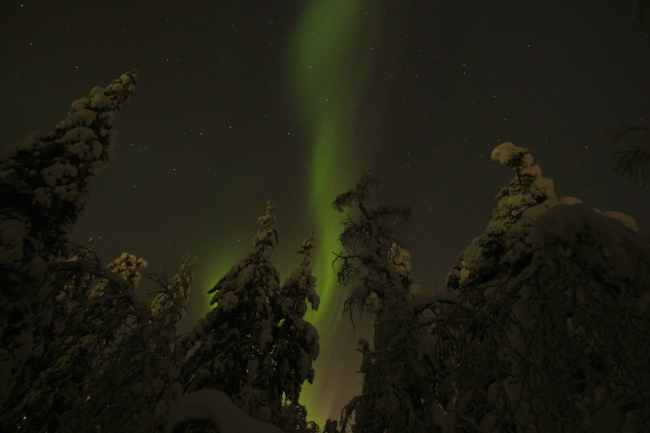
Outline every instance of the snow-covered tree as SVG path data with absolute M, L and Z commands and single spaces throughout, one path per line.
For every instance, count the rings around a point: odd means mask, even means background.
M 556 199 L 551 179 L 544 179 L 527 150 L 506 142 L 494 150 L 492 158 L 515 170 L 516 178 L 502 189 L 497 197 L 499 203 L 484 234 L 473 241 L 450 270 L 446 290 L 433 295 L 457 297 L 454 303 L 429 302 L 426 295 L 416 300 L 433 324 L 424 353 L 437 366 L 437 398 L 446 411 L 440 424 L 444 432 L 641 432 L 650 421 L 650 360 L 647 356 L 650 344 L 650 251 L 637 234 L 635 220 L 618 212 L 601 212 L 582 204 L 575 198 Z
M 400 246 L 396 238 L 398 228 L 410 218 L 409 208 L 378 205 L 371 203 L 371 193 L 377 186 L 377 182 L 369 175 L 364 175 L 355 189 L 338 196 L 333 204 L 336 211 L 343 212 L 344 208 L 355 207 L 360 217 L 356 221 L 350 216 L 343 222 L 344 230 L 339 238 L 347 253 L 336 254 L 335 262 L 342 260 L 337 274 L 340 284 L 356 286 L 345 304 L 345 310 L 351 314 L 356 309 L 376 319 L 372 347 L 364 338 L 359 341 L 363 358 L 361 369 L 363 376 L 362 394 L 353 398 L 343 410 L 340 425 L 336 421 L 328 420 L 325 431 L 332 433 L 345 430 L 352 414 L 355 418 L 351 430 L 356 433 L 413 432 L 431 432 L 433 416 L 431 406 L 434 396 L 434 376 L 430 366 L 418 358 L 422 326 L 410 303 L 411 293 L 419 291 L 419 286 L 414 285 L 410 267 L 410 254 Z
M 311 367 L 312 362 L 317 358 L 319 351 L 319 337 L 315 327 L 303 319 L 307 309 L 306 299 L 310 302 L 312 309 L 317 310 L 320 303 L 320 299 L 315 290 L 315 277 L 311 275 L 311 258 L 313 254 L 313 234 L 301 244 L 299 252 L 305 255 L 300 267 L 293 271 L 291 277 L 287 279 L 280 291 L 271 298 L 271 303 L 274 309 L 273 314 L 274 322 L 279 324 L 274 333 L 276 341 L 272 356 L 277 368 L 276 373 L 288 400 L 298 403 L 302 384 L 307 378 L 311 384 L 314 377 L 314 371 Z
M 212 386 L 232 397 L 242 392 L 247 382 L 257 382 L 258 375 L 262 382 L 269 378 L 272 367 L 271 351 L 273 342 L 271 306 L 268 301 L 269 297 L 279 290 L 279 274 L 270 260 L 274 247 L 273 238 L 277 241 L 277 231 L 275 224 L 277 207 L 270 202 L 266 210 L 266 214 L 257 220 L 262 226 L 252 241 L 254 250 L 238 260 L 225 276 L 207 293 L 215 293 L 210 304 L 217 304 L 183 340 L 187 351 L 199 341 L 201 346 L 188 358 L 187 367 L 186 392 L 191 392 Z
M 23 397 L 3 421 L 24 431 L 47 429 L 52 432 L 63 431 L 93 431 L 100 426 L 103 432 L 116 431 L 154 431 L 153 427 L 166 425 L 166 410 L 172 400 L 182 396 L 182 389 L 176 378 L 183 362 L 180 350 L 175 350 L 176 332 L 175 325 L 182 314 L 194 273 L 194 261 L 186 260 L 179 273 L 157 295 L 150 309 L 143 301 L 133 305 L 132 300 L 114 289 L 117 281 L 135 291 L 140 278 L 140 270 L 146 267 L 146 262 L 126 253 L 107 266 L 103 273 L 98 263 L 95 271 L 89 270 L 94 258 L 91 242 L 79 255 L 56 266 L 56 274 L 47 277 L 54 292 L 58 293 L 51 325 L 44 333 L 51 341 L 46 351 L 39 359 L 46 368 L 41 371 L 32 368 L 33 363 L 26 363 L 26 380 L 22 383 Z M 169 298 L 165 303 L 154 302 L 164 297 Z M 100 276 L 111 276 L 110 280 Z
M 45 273 L 46 264 L 60 258 L 67 258 L 69 252 L 65 246 L 69 233 L 83 211 L 88 198 L 89 184 L 111 159 L 116 144 L 116 133 L 112 126 L 123 103 L 129 100 L 135 88 L 137 70 L 130 70 L 105 89 L 97 86 L 92 89 L 89 95 L 74 102 L 67 117 L 48 134 L 37 132 L 17 143 L 0 148 L 0 169 L 4 174 L 0 182 L 0 196 L 3 206 L 0 221 L 1 244 L 0 267 L 3 281 L 40 281 Z
M 180 272 L 169 280 L 158 277 L 154 278 L 161 287 L 150 306 L 146 308 L 145 320 L 122 314 L 122 321 L 119 325 L 115 340 L 97 355 L 94 360 L 93 371 L 84 390 L 86 394 L 85 401 L 66 417 L 65 431 L 78 430 L 85 425 L 100 425 L 103 431 L 154 431 L 154 427 L 165 428 L 167 421 L 167 413 L 173 401 L 178 399 L 182 394 L 179 376 L 183 363 L 183 353 L 177 343 L 176 324 L 183 315 L 194 275 L 195 261 L 187 258 L 181 266 Z M 129 281 L 137 262 L 134 256 L 124 254 L 116 262 L 114 268 L 123 270 L 122 276 Z
M 167 425 L 167 414 L 173 401 L 179 399 L 183 392 L 179 377 L 184 361 L 184 353 L 177 344 L 176 323 L 183 317 L 185 309 L 184 304 L 188 297 L 194 276 L 195 261 L 188 258 L 181 266 L 180 272 L 168 281 L 161 278 L 156 279 L 162 290 L 157 293 L 151 305 L 150 313 L 147 321 L 133 320 L 124 324 L 118 340 L 110 350 L 105 351 L 98 365 L 98 372 L 92 380 L 94 389 L 88 390 L 90 397 L 84 406 L 85 412 L 93 414 L 92 424 L 102 424 L 102 431 L 108 431 L 108 425 L 111 431 L 153 431 L 154 427 L 163 428 Z
M 39 330 L 48 343 L 40 354 L 27 360 L 21 379 L 21 386 L 15 390 L 7 408 L 11 410 L 4 413 L 2 417 L 3 424 L 29 431 L 37 427 L 55 431 L 59 429 L 62 414 L 70 410 L 82 400 L 83 386 L 93 369 L 94 360 L 102 350 L 116 338 L 117 332 L 104 324 L 114 318 L 109 314 L 119 308 L 120 300 L 113 297 L 101 308 L 90 298 L 92 292 L 99 293 L 103 288 L 111 292 L 112 284 L 97 279 L 80 267 L 92 263 L 92 239 L 85 249 L 68 261 L 58 264 L 55 272 L 51 266 L 46 276 L 46 281 L 51 290 L 50 296 L 57 296 L 52 301 L 54 305 L 48 327 Z M 94 290 L 99 285 L 102 289 Z
M 196 259 L 192 260 L 186 259 L 181 266 L 180 273 L 176 275 L 169 282 L 165 279 L 154 276 L 151 278 L 155 278 L 162 290 L 156 291 L 151 306 L 152 314 L 154 318 L 166 326 L 175 324 L 185 316 L 186 310 L 184 306 L 190 294 L 190 289 L 193 279 L 194 272 L 196 264 Z
M 261 226 L 253 240 L 253 250 L 238 261 L 209 293 L 216 293 L 210 302 L 216 305 L 183 340 L 184 349 L 189 350 L 198 343 L 198 347 L 187 359 L 184 376 L 185 393 L 213 388 L 223 392 L 230 397 L 235 405 L 253 417 L 286 427 L 300 419 L 302 410 L 299 404 L 300 389 L 305 380 L 313 381 L 314 373 L 311 365 L 318 355 L 318 335 L 314 327 L 303 319 L 306 309 L 305 297 L 314 309 L 318 307 L 319 299 L 314 289 L 315 277 L 311 276 L 310 259 L 313 247 L 311 238 L 303 243 L 302 251 L 305 255 L 302 266 L 295 271 L 282 288 L 279 284 L 279 274 L 270 259 L 278 238 L 275 213 L 279 208 L 269 201 L 265 214 L 257 220 Z M 290 402 L 283 407 L 283 393 Z M 310 428 L 303 419 L 304 429 Z
M 0 298 L 0 416 L 3 420 L 13 414 L 13 408 L 25 397 L 24 383 L 33 381 L 47 364 L 39 359 L 46 353 L 51 342 L 47 334 L 54 311 L 57 293 L 45 278 L 49 267 L 59 266 L 56 262 L 67 259 L 71 252 L 66 245 L 70 231 L 87 203 L 89 184 L 110 159 L 115 145 L 116 134 L 112 127 L 118 110 L 129 99 L 135 88 L 136 69 L 123 75 L 105 89 L 94 87 L 89 96 L 74 102 L 68 116 L 49 134 L 35 133 L 23 141 L 0 148 L 0 204 Z M 106 271 L 87 261 L 67 265 L 101 274 Z M 123 280 L 115 286 L 126 290 L 126 296 L 133 295 Z M 26 373 L 24 369 L 27 362 L 31 363 Z
M 314 310 L 318 310 L 320 299 L 315 290 L 316 277 L 311 275 L 311 262 L 314 246 L 313 232 L 310 237 L 304 240 L 298 252 L 304 256 L 301 266 L 295 269 L 277 294 L 273 294 L 270 300 L 273 309 L 274 337 L 275 344 L 271 355 L 275 366 L 273 382 L 277 384 L 284 395 L 284 403 L 274 423 L 283 427 L 286 431 L 308 433 L 315 433 L 320 430 L 315 423 L 306 421 L 307 410 L 299 401 L 302 385 L 306 379 L 311 385 L 315 375 L 312 365 L 319 355 L 319 336 L 315 327 L 304 319 L 307 309 L 307 300 Z

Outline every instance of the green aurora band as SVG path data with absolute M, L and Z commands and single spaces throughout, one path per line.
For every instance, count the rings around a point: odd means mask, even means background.
M 353 188 L 364 167 L 355 160 L 357 125 L 358 112 L 370 67 L 370 56 L 360 51 L 364 48 L 368 50 L 367 37 L 375 25 L 365 12 L 366 0 L 312 0 L 307 6 L 295 32 L 290 51 L 293 92 L 298 113 L 308 126 L 308 137 L 311 156 L 311 176 L 308 194 L 311 212 L 316 224 L 313 273 L 318 279 L 316 288 L 321 300 L 318 312 L 309 311 L 306 318 L 317 328 L 320 335 L 320 355 L 314 365 L 316 373 L 314 384 L 302 386 L 301 403 L 308 408 L 308 419 L 315 421 L 323 428 L 332 408 L 333 402 L 340 384 L 333 362 L 335 357 L 346 356 L 337 351 L 334 337 L 341 321 L 343 304 L 346 293 L 338 284 L 331 266 L 333 258 L 332 251 L 340 252 L 342 248 L 338 239 L 342 229 L 340 224 L 344 217 L 335 212 L 331 205 L 337 195 Z
M 318 278 L 316 289 L 321 299 L 318 312 L 309 310 L 305 318 L 317 328 L 320 336 L 320 356 L 314 364 L 316 372 L 314 384 L 302 386 L 301 401 L 308 409 L 308 419 L 315 421 L 322 429 L 330 413 L 341 382 L 333 359 L 349 356 L 338 348 L 334 338 L 341 323 L 343 304 L 347 291 L 337 283 L 335 274 L 332 269 L 333 251 L 341 252 L 342 248 L 338 239 L 342 229 L 340 224 L 344 216 L 335 212 L 331 205 L 337 195 L 354 187 L 359 177 L 367 168 L 362 156 L 363 146 L 358 139 L 360 126 L 358 120 L 372 60 L 370 49 L 375 41 L 379 22 L 365 12 L 371 0 L 310 0 L 299 23 L 289 50 L 293 80 L 291 84 L 297 113 L 308 126 L 308 148 L 311 154 L 311 177 L 307 194 L 313 219 L 316 225 L 315 234 L 316 251 L 312 262 L 313 274 Z M 234 236 L 219 245 L 212 257 L 219 257 L 200 281 L 201 286 L 212 288 L 217 281 L 226 274 L 234 262 L 249 250 L 249 242 L 238 244 L 233 239 L 249 239 L 246 235 Z M 283 263 L 275 264 L 283 279 L 297 264 Z M 213 295 L 206 293 L 200 316 L 215 308 L 209 304 Z

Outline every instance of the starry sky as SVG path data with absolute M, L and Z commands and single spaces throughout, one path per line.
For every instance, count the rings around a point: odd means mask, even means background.
M 554 180 L 557 197 L 573 196 L 598 209 L 625 212 L 638 220 L 640 235 L 649 235 L 650 185 L 620 178 L 612 169 L 612 152 L 627 145 L 612 146 L 601 133 L 623 122 L 650 122 L 650 41 L 637 21 L 632 0 L 569 0 L 562 2 L 524 2 L 512 0 L 439 1 L 363 0 L 205 1 L 69 0 L 64 2 L 4 0 L 0 2 L 0 100 L 3 108 L 0 124 L 7 145 L 37 130 L 50 131 L 67 114 L 71 102 L 86 95 L 95 84 L 104 87 L 130 68 L 141 69 L 136 92 L 117 118 L 118 143 L 114 159 L 91 187 L 90 201 L 72 239 L 82 244 L 94 236 L 98 254 L 107 263 L 126 251 L 148 260 L 148 271 L 174 275 L 186 254 L 197 256 L 197 272 L 187 315 L 179 328 L 186 333 L 210 308 L 207 293 L 234 262 L 249 250 L 268 199 L 279 205 L 280 241 L 273 259 L 283 281 L 301 261 L 296 248 L 314 230 L 316 249 L 313 266 L 322 308 L 306 317 L 319 329 L 321 344 L 314 385 L 304 385 L 301 401 L 321 427 L 327 417 L 338 418 L 340 410 L 360 389 L 358 338 L 371 336 L 372 324 L 356 319 L 355 336 L 348 318 L 340 316 L 347 291 L 336 284 L 331 265 L 342 218 L 330 206 L 336 195 L 354 186 L 364 172 L 372 172 L 379 180 L 378 202 L 411 206 L 414 216 L 400 236 L 411 256 L 414 277 L 426 292 L 443 284 L 449 267 L 471 240 L 482 233 L 496 205 L 495 195 L 511 178 L 510 171 L 489 159 L 492 149 L 506 140 L 530 149 L 544 176 Z

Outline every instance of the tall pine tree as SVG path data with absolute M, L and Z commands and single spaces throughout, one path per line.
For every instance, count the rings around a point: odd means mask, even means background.
M 340 431 L 344 432 L 353 412 L 356 421 L 351 430 L 356 433 L 369 433 L 426 432 L 430 431 L 428 400 L 433 396 L 432 373 L 418 363 L 419 336 L 422 326 L 410 303 L 411 293 L 419 290 L 418 286 L 413 284 L 410 266 L 410 254 L 397 243 L 398 228 L 409 219 L 411 214 L 408 208 L 372 204 L 371 194 L 377 187 L 376 179 L 366 174 L 359 182 L 356 188 L 338 196 L 332 205 L 337 211 L 343 212 L 345 208 L 355 208 L 360 216 L 356 221 L 349 216 L 343 223 L 345 229 L 339 238 L 347 253 L 336 254 L 335 262 L 341 261 L 338 273 L 339 282 L 345 285 L 354 285 L 354 290 L 345 303 L 345 310 L 352 314 L 353 310 L 368 313 L 375 321 L 372 346 L 364 338 L 359 341 L 363 358 L 361 369 L 363 376 L 363 386 L 361 395 L 354 397 L 342 412 Z M 328 420 L 325 431 L 335 433 L 339 427 L 335 421 Z

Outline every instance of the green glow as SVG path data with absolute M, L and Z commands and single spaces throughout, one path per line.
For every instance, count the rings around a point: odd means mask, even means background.
M 342 251 L 338 240 L 341 230 L 340 223 L 344 217 L 332 209 L 331 205 L 336 195 L 352 188 L 364 167 L 358 163 L 354 164 L 356 144 L 356 118 L 369 67 L 367 36 L 372 30 L 370 18 L 364 13 L 366 0 L 312 0 L 308 5 L 295 33 L 291 54 L 296 107 L 309 129 L 309 143 L 311 154 L 311 179 L 308 193 L 312 212 L 316 223 L 315 238 L 316 251 L 313 262 L 313 273 L 317 278 L 317 291 L 322 301 L 318 312 L 309 311 L 306 318 L 316 326 L 321 337 L 320 356 L 314 365 L 316 376 L 313 386 L 305 385 L 301 394 L 301 403 L 307 406 L 309 419 L 316 421 L 322 428 L 327 418 L 339 383 L 331 361 L 336 355 L 333 335 L 340 322 L 345 292 L 337 283 L 331 265 L 333 258 L 332 251 Z
M 333 258 L 332 251 L 342 251 L 338 240 L 341 230 L 340 223 L 344 216 L 335 212 L 330 205 L 337 195 L 354 187 L 365 166 L 357 155 L 360 147 L 357 119 L 370 68 L 372 39 L 378 33 L 377 22 L 365 13 L 367 4 L 377 5 L 369 0 L 312 0 L 307 6 L 295 32 L 290 51 L 292 78 L 292 87 L 297 113 L 308 127 L 311 177 L 307 193 L 315 225 L 315 253 L 312 263 L 313 274 L 317 277 L 317 289 L 321 302 L 318 312 L 309 311 L 306 318 L 318 328 L 321 346 L 319 358 L 314 365 L 316 372 L 314 385 L 304 384 L 300 401 L 307 406 L 309 419 L 316 421 L 322 428 L 330 412 L 337 391 L 340 387 L 337 373 L 333 367 L 333 359 L 342 355 L 337 352 L 334 336 L 341 320 L 346 291 L 337 284 L 331 265 Z M 247 236 L 224 239 L 208 257 L 214 258 L 201 282 L 202 287 L 212 288 L 237 260 L 250 250 L 250 244 L 236 241 Z M 274 261 L 279 271 L 294 270 L 297 264 L 288 258 L 280 264 Z M 205 290 L 206 299 L 203 314 L 212 308 L 209 304 L 210 297 Z M 281 279 L 286 278 L 287 273 L 281 272 Z
M 233 234 L 231 238 L 225 239 L 217 245 L 213 245 L 214 250 L 205 255 L 206 265 L 207 270 L 200 278 L 194 286 L 201 289 L 197 291 L 203 297 L 200 302 L 201 310 L 198 312 L 201 318 L 215 307 L 209 304 L 214 294 L 207 294 L 216 284 L 230 269 L 235 263 L 239 259 L 252 249 L 248 240 L 248 235 L 244 235 L 238 236 Z M 243 242 L 244 238 L 247 242 Z

